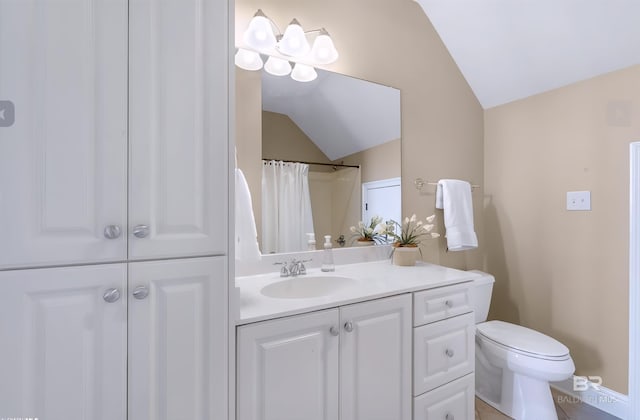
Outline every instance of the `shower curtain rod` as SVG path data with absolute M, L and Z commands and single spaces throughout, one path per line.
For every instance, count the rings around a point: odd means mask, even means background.
M 261 159 L 264 161 L 281 161 L 287 163 L 302 163 L 312 165 L 330 166 L 335 167 L 356 168 L 360 168 L 360 166 L 358 165 L 350 165 L 340 164 L 328 163 L 312 162 L 300 161 L 296 161 L 277 159 Z

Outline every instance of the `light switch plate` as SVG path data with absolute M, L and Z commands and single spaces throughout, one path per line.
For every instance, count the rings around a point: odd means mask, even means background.
M 570 211 L 591 211 L 591 202 L 590 191 L 573 191 L 571 192 L 567 192 L 567 203 L 566 208 Z

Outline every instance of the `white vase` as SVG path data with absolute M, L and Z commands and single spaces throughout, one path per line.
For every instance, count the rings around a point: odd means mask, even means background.
M 419 251 L 418 247 L 394 247 L 392 261 L 394 265 L 403 266 L 414 266 L 418 257 Z

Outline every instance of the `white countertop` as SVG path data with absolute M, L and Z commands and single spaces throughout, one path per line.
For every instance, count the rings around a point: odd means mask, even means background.
M 278 272 L 240 277 L 236 277 L 236 285 L 240 290 L 240 317 L 236 324 L 239 325 L 286 316 L 335 307 L 367 300 L 460 283 L 474 279 L 478 274 L 421 262 L 412 267 L 403 267 L 392 265 L 389 259 L 371 262 L 337 265 L 335 272 L 325 273 L 317 268 L 307 269 L 307 276 L 335 276 L 354 278 L 355 283 L 337 291 L 333 295 L 311 298 L 273 298 L 262 295 L 261 289 L 270 284 L 291 278 L 281 278 Z M 305 282 L 305 275 L 293 278 L 297 281 Z

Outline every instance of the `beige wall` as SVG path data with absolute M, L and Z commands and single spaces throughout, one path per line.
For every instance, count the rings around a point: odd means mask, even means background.
M 270 159 L 330 163 L 330 161 L 327 157 L 311 140 L 287 115 L 271 112 L 263 111 L 262 116 L 262 157 Z M 322 169 L 322 167 L 314 167 L 313 170 L 317 170 Z M 332 170 L 329 166 L 328 170 Z
M 262 230 L 261 217 L 261 211 L 262 147 L 262 110 L 261 77 L 260 72 L 252 72 L 240 70 L 236 72 L 236 85 L 235 89 L 236 103 L 236 110 L 235 114 L 236 122 L 236 153 L 237 165 L 244 173 L 252 198 L 252 202 L 259 242 Z
M 483 112 L 474 95 L 419 5 L 413 1 L 363 0 L 344 1 L 340 0 L 315 1 L 309 0 L 236 0 L 236 39 L 240 39 L 252 15 L 260 8 L 283 28 L 295 16 L 306 29 L 324 27 L 331 33 L 341 58 L 325 69 L 401 89 L 402 125 L 403 212 L 407 214 L 416 213 L 423 218 L 434 212 L 434 190 L 429 188 L 424 194 L 419 194 L 412 184 L 417 176 L 433 181 L 442 178 L 459 178 L 483 184 Z M 426 248 L 424 254 L 426 259 L 459 268 L 478 268 L 482 265 L 481 250 L 458 253 L 445 253 L 443 237 Z M 476 230 L 483 245 L 482 204 L 476 201 L 475 212 Z M 443 232 L 442 213 L 438 212 L 439 230 Z
M 531 327 L 557 338 L 569 347 L 577 367 L 577 374 L 602 376 L 605 386 L 622 393 L 627 393 L 628 345 L 628 235 L 629 142 L 640 140 L 640 66 L 636 66 L 489 110 L 485 114 L 485 225 L 487 241 L 487 269 L 496 275 L 495 292 L 490 316 Z M 592 212 L 566 212 L 566 191 L 591 190 Z
M 362 182 L 368 182 L 401 177 L 401 140 L 397 139 L 392 141 L 382 144 L 355 154 L 350 155 L 339 160 L 345 164 L 350 165 L 360 165 Z

